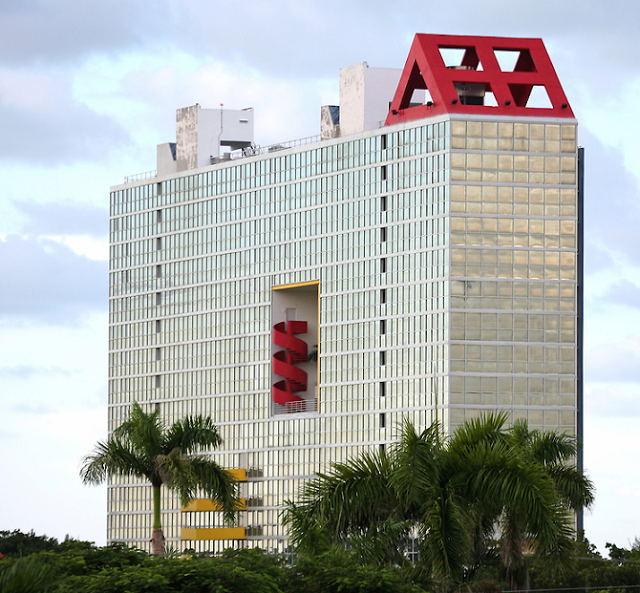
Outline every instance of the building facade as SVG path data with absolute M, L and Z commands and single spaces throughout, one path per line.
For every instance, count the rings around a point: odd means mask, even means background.
M 377 77 L 388 82 L 366 89 L 367 65 L 344 71 L 340 108 L 322 108 L 322 138 L 303 144 L 283 144 L 264 149 L 253 145 L 242 127 L 247 111 L 219 113 L 235 120 L 238 151 L 211 155 L 210 165 L 179 158 L 188 142 L 211 142 L 197 122 L 204 121 L 220 137 L 222 128 L 210 125 L 218 116 L 196 107 L 178 111 L 177 143 L 159 147 L 157 175 L 111 188 L 110 347 L 109 431 L 124 421 L 133 400 L 148 409 L 159 408 L 167 423 L 189 414 L 211 415 L 225 442 L 212 456 L 239 477 L 246 508 L 235 527 L 226 526 L 210 501 L 198 500 L 185 509 L 165 491 L 163 522 L 168 546 L 214 552 L 228 546 L 258 546 L 281 551 L 288 545 L 279 515 L 285 501 L 294 499 L 303 481 L 371 447 L 384 447 L 394 441 L 400 421 L 407 417 L 420 427 L 439 421 L 448 433 L 465 420 L 491 410 L 504 410 L 511 421 L 525 417 L 531 427 L 581 435 L 581 346 L 580 175 L 577 124 L 540 40 L 416 35 L 405 69 Z M 151 489 L 127 478 L 109 484 L 108 539 L 147 548 L 151 525 Z M 530 102 L 540 89 L 546 101 L 541 107 Z M 510 67 L 499 62 L 501 52 L 513 60 Z M 369 111 L 384 110 L 380 123 Z

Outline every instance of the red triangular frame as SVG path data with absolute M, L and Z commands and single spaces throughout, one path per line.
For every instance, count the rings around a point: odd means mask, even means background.
M 485 114 L 515 116 L 537 116 L 573 118 L 573 113 L 541 39 L 530 39 L 416 34 L 385 123 L 388 125 L 447 113 L 466 114 Z M 497 102 L 495 106 L 462 104 L 453 83 L 484 84 L 486 89 L 492 91 Z M 552 107 L 527 107 L 527 102 L 534 86 L 544 86 Z M 495 52 L 500 50 L 520 52 L 513 71 L 503 71 L 500 67 Z M 464 53 L 459 69 L 445 66 L 440 49 L 463 49 Z M 430 104 L 411 107 L 410 102 L 414 90 L 428 89 L 432 99 Z M 476 70 L 481 63 L 483 70 Z

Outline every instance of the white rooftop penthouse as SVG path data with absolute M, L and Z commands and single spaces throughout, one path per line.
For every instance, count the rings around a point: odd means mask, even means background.
M 225 110 L 221 104 L 220 109 L 206 109 L 197 104 L 193 106 L 178 109 L 176 113 L 176 142 L 157 145 L 157 175 L 162 176 L 211 165 L 226 157 L 221 147 L 228 147 L 230 151 L 251 147 L 253 143 L 254 123 L 253 107 L 240 110 Z

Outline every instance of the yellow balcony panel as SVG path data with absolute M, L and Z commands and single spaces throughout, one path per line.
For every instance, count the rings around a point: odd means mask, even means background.
M 244 527 L 228 527 L 226 528 L 182 528 L 181 533 L 181 540 L 246 540 L 246 531 Z
M 230 469 L 226 470 L 227 472 L 231 474 L 234 479 L 238 482 L 247 482 L 246 469 L 242 468 L 237 468 L 239 469 Z
M 210 499 L 202 498 L 204 499 L 194 499 L 187 505 L 182 507 L 182 512 L 196 512 L 200 511 L 207 512 L 217 512 L 222 510 L 222 506 L 218 501 L 214 501 Z M 240 498 L 240 503 L 236 510 L 246 510 L 246 498 Z

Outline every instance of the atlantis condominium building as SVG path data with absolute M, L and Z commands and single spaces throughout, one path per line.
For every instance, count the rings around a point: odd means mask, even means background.
M 295 498 L 301 484 L 333 463 L 393 442 L 404 417 L 420 427 L 439 421 L 448 433 L 465 420 L 493 410 L 506 411 L 510 422 L 524 417 L 531 427 L 581 435 L 581 171 L 574 116 L 541 40 L 417 35 L 403 70 L 369 68 L 366 63 L 340 71 L 340 105 L 321 108 L 321 136 L 262 148 L 253 142 L 253 110 L 204 109 L 198 105 L 178 110 L 176 142 L 158 146 L 158 171 L 111 188 L 109 430 L 119 426 L 135 400 L 148 410 L 157 409 L 168 424 L 188 414 L 211 415 L 225 442 L 211 455 L 240 479 L 244 506 L 237 526 L 226 526 L 212 501 L 198 499 L 185 509 L 165 491 L 163 523 L 168 546 L 214 552 L 228 546 L 259 546 L 283 551 L 288 543 L 279 515 L 286 500 Z M 115 479 L 108 488 L 108 539 L 148 548 L 152 502 L 151 488 L 132 479 Z

